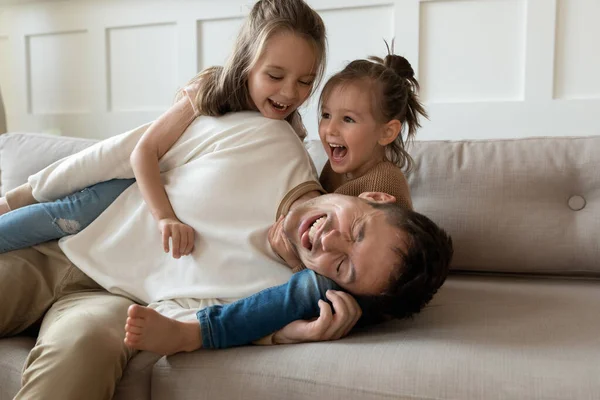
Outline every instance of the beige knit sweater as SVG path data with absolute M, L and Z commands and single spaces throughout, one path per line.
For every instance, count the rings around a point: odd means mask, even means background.
M 378 164 L 362 176 L 357 178 L 348 180 L 344 175 L 334 172 L 331 167 L 328 160 L 321 173 L 320 182 L 324 189 L 329 193 L 335 193 L 353 196 L 357 196 L 364 192 L 383 192 L 394 196 L 398 205 L 413 210 L 409 187 L 406 178 L 400 168 L 391 162 L 385 161 Z

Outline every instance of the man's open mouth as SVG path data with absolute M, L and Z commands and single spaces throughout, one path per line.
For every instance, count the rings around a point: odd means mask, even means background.
M 312 217 L 303 222 L 300 228 L 300 240 L 302 247 L 310 251 L 312 250 L 314 242 L 318 232 L 320 231 L 327 219 L 326 215 Z

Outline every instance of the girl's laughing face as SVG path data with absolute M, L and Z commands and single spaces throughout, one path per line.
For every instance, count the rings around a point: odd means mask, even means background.
M 347 174 L 352 179 L 363 175 L 370 169 L 385 158 L 385 144 L 382 140 L 385 136 L 386 125 L 378 121 L 373 114 L 372 96 L 372 85 L 365 81 L 358 81 L 345 83 L 332 88 L 329 94 L 323 101 L 319 125 L 319 136 L 327 154 L 332 168 L 336 173 Z

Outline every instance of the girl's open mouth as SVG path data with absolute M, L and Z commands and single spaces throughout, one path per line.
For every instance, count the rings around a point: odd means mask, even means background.
M 287 110 L 289 106 L 285 104 L 279 103 L 270 99 L 268 99 L 268 100 L 272 107 L 279 111 L 281 111 L 283 112 Z
M 344 157 L 345 157 L 348 151 L 346 147 L 342 145 L 336 144 L 331 144 L 330 142 L 331 157 L 332 161 L 337 162 L 341 162 Z

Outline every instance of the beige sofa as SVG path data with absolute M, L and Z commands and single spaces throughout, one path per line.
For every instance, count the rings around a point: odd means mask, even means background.
M 216 351 L 200 351 L 163 358 L 142 352 L 130 363 L 114 398 L 120 399 L 357 399 L 428 399 L 515 399 L 600 400 L 600 183 L 600 137 L 589 137 L 416 143 L 411 150 L 417 165 L 409 177 L 415 208 L 431 217 L 453 234 L 456 251 L 452 275 L 430 305 L 414 319 L 392 322 L 359 332 L 335 342 L 269 347 L 245 347 Z M 25 180 L 27 176 L 56 159 L 89 145 L 90 141 L 31 134 L 0 135 L 0 171 L 3 192 Z M 21 368 L 35 340 L 30 336 L 0 339 L 0 399 L 10 399 L 19 389 Z M 325 160 L 317 142 L 308 145 L 318 166 Z

